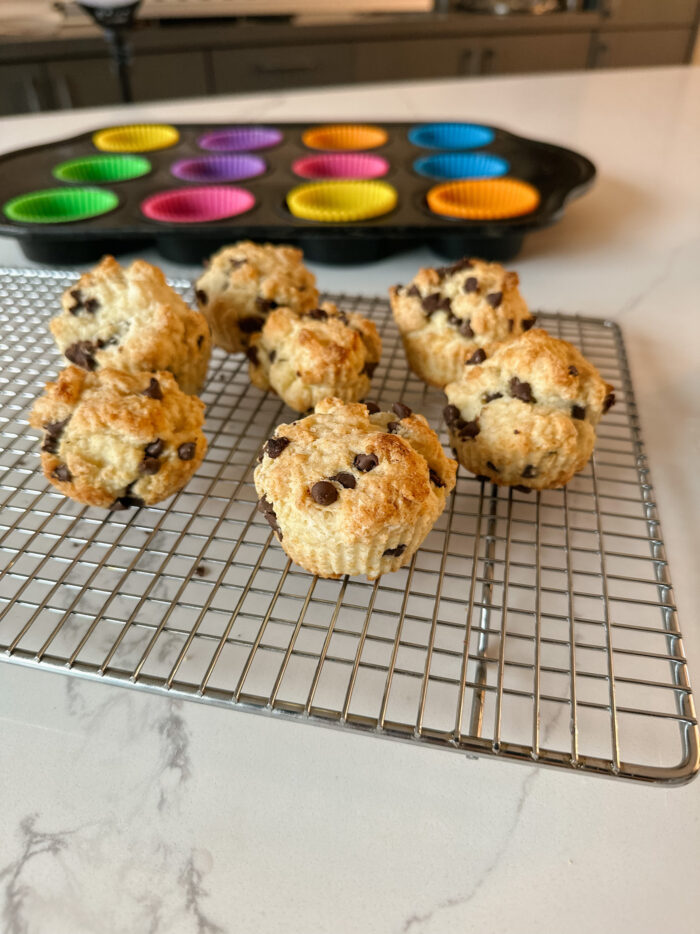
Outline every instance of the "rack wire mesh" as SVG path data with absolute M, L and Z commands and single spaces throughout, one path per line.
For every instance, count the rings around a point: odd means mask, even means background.
M 681 783 L 698 769 L 698 729 L 661 534 L 621 334 L 616 325 L 602 320 L 541 313 L 540 324 L 579 346 L 616 388 L 619 402 L 600 426 L 597 450 L 588 467 L 565 488 L 527 495 L 481 482 L 460 472 L 455 493 L 440 520 L 408 567 L 372 583 L 355 577 L 332 581 L 315 578 L 289 562 L 258 511 L 252 477 L 257 451 L 279 422 L 293 417 L 277 398 L 251 387 L 244 359 L 215 351 L 205 392 L 209 452 L 199 472 L 182 492 L 158 506 L 110 514 L 66 500 L 45 482 L 39 467 L 38 444 L 26 422 L 33 400 L 61 365 L 46 326 L 72 276 L 58 271 L 0 270 L 0 504 L 0 659 L 197 700 L 456 750 L 639 780 Z M 376 320 L 385 351 L 372 396 L 388 404 L 400 398 L 440 426 L 443 398 L 408 372 L 386 300 L 343 295 L 328 297 Z M 189 283 L 176 280 L 174 286 L 187 294 Z

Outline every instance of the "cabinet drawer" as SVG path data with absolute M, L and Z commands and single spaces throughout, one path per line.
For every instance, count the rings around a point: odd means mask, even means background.
M 132 68 L 132 80 L 134 99 L 138 101 L 168 99 L 187 97 L 205 96 L 208 92 L 206 61 L 205 52 L 187 52 L 152 54 L 137 54 L 134 58 Z
M 480 39 L 437 39 L 409 40 L 394 42 L 366 42 L 358 45 L 357 76 L 358 81 L 372 81 L 432 78 L 475 74 L 479 72 L 482 43 Z
M 233 93 L 289 87 L 298 87 L 350 82 L 354 80 L 354 49 L 350 44 L 338 43 L 319 45 L 297 45 L 286 47 L 262 47 L 228 50 L 220 50 L 212 52 L 212 64 L 216 93 Z
M 590 43 L 590 34 L 577 32 L 538 36 L 534 35 L 495 37 L 484 39 L 484 47 L 481 54 L 481 74 L 502 74 L 582 69 L 587 65 Z
M 686 29 L 680 30 L 644 30 L 625 32 L 601 32 L 595 40 L 592 56 L 592 68 L 614 67 L 656 66 L 686 63 L 691 39 L 691 31 Z
M 604 0 L 602 7 L 603 12 L 612 22 L 639 25 L 663 23 L 672 24 L 692 24 L 696 13 L 697 0 Z

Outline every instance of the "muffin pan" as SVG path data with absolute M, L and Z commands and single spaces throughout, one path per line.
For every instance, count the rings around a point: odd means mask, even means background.
M 426 244 L 450 260 L 469 253 L 489 259 L 509 260 L 517 254 L 527 233 L 557 221 L 568 201 L 588 190 L 596 174 L 593 164 L 582 155 L 554 145 L 521 137 L 495 127 L 471 123 L 446 122 L 425 124 L 388 123 L 376 124 L 185 125 L 143 124 L 100 128 L 73 138 L 0 156 L 0 234 L 17 238 L 27 258 L 48 263 L 91 262 L 106 252 L 118 253 L 154 246 L 169 260 L 195 264 L 225 243 L 244 238 L 298 244 L 310 260 L 333 263 L 368 262 L 398 250 Z

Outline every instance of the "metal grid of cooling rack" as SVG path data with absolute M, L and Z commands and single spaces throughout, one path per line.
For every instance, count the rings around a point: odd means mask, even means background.
M 215 352 L 204 394 L 210 448 L 204 464 L 185 490 L 160 506 L 109 514 L 68 501 L 47 485 L 39 469 L 38 444 L 27 428 L 27 414 L 42 385 L 60 366 L 45 324 L 73 276 L 49 271 L 0 270 L 0 504 L 0 659 L 199 700 L 451 749 L 648 781 L 682 782 L 693 776 L 698 764 L 697 724 L 654 500 L 643 450 L 622 338 L 616 326 L 604 321 L 544 313 L 539 321 L 553 333 L 577 344 L 617 389 L 618 403 L 601 425 L 595 458 L 566 488 L 525 496 L 461 475 L 447 509 L 409 566 L 371 583 L 356 577 L 331 582 L 313 577 L 289 562 L 256 507 L 252 475 L 257 450 L 279 422 L 293 417 L 276 398 L 252 388 L 243 359 Z M 342 295 L 335 300 L 376 320 L 385 350 L 372 396 L 386 403 L 401 399 L 440 426 L 443 397 L 409 374 L 386 301 Z

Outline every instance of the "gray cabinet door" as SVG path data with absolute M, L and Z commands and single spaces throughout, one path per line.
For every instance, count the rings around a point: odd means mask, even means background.
M 691 39 L 691 29 L 669 29 L 667 30 L 638 30 L 626 32 L 601 32 L 594 40 L 590 65 L 595 68 L 672 65 L 686 63 Z
M 205 96 L 210 90 L 207 80 L 207 64 L 206 53 L 197 51 L 186 52 L 135 54 L 132 65 L 132 84 L 134 99 L 140 101 Z
M 69 109 L 118 103 L 120 99 L 118 84 L 109 57 L 104 58 L 70 59 L 48 62 L 46 66 L 52 90 L 52 102 L 47 109 Z
M 41 111 L 53 107 L 50 85 L 44 64 L 9 64 L 0 66 L 0 115 L 8 115 Z
M 615 23 L 627 23 L 638 25 L 664 23 L 692 24 L 696 13 L 697 0 L 603 0 L 601 11 Z
M 483 43 L 479 38 L 468 37 L 464 39 L 420 39 L 392 42 L 384 41 L 359 43 L 358 47 L 356 67 L 358 81 L 382 81 L 475 75 L 479 73 Z
M 344 43 L 314 45 L 298 45 L 279 47 L 264 47 L 217 50 L 211 53 L 212 68 L 216 93 L 231 93 L 291 87 L 315 86 L 355 81 L 354 46 Z
M 503 74 L 582 69 L 586 67 L 590 48 L 590 34 L 581 32 L 544 35 L 528 35 L 484 38 L 484 46 L 481 55 L 481 74 Z

